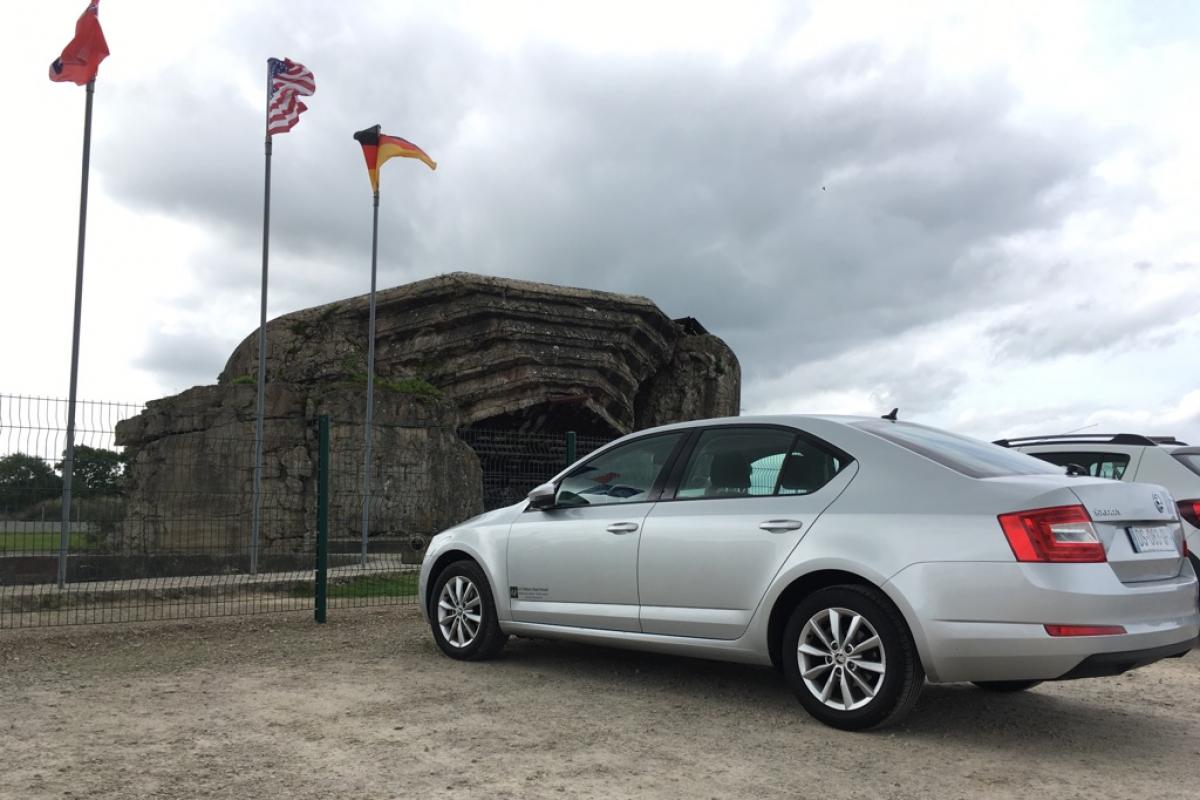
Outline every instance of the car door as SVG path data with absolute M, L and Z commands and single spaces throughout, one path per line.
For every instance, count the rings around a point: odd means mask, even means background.
M 671 483 L 644 520 L 638 565 L 641 628 L 647 633 L 734 640 L 745 631 L 772 578 L 815 520 L 849 482 L 855 472 L 850 456 L 789 428 L 766 426 L 724 426 L 705 429 L 694 439 L 686 460 L 675 469 Z
M 661 489 L 666 469 L 686 433 L 671 432 L 639 438 L 605 451 L 572 470 L 559 482 L 555 506 L 545 510 L 527 509 L 510 529 L 507 554 L 511 616 L 518 621 L 626 631 L 640 631 L 638 612 L 637 556 L 643 520 Z

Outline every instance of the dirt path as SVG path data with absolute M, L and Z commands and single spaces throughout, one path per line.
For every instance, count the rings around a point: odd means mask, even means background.
M 842 734 L 811 721 L 771 670 L 514 639 L 499 662 L 463 665 L 439 655 L 412 607 L 338 610 L 322 628 L 302 614 L 0 632 L 0 798 L 427 798 L 712 797 L 785 798 L 1196 798 L 1200 789 L 1200 652 L 1117 678 L 1047 685 L 1019 696 L 995 696 L 965 686 L 929 687 L 905 725 L 874 734 Z

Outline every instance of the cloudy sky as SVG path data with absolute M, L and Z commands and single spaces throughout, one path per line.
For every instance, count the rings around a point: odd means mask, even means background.
M 733 346 L 744 366 L 744 411 L 880 413 L 899 405 L 902 416 L 982 436 L 1116 429 L 1200 438 L 1200 7 L 1193 3 L 717 2 L 289 2 L 103 0 L 101 15 L 111 50 L 97 85 L 80 387 L 82 398 L 142 401 L 214 380 L 230 350 L 258 324 L 265 57 L 291 57 L 314 70 L 319 88 L 299 126 L 275 141 L 270 313 L 274 315 L 368 290 L 371 194 L 353 131 L 374 124 L 419 143 L 440 163 L 436 174 L 415 161 L 393 161 L 383 169 L 379 280 L 384 287 L 456 269 L 648 295 L 672 316 L 694 315 Z M 49 0 L 7 6 L 0 55 L 7 88 L 0 137 L 1 393 L 67 393 L 83 88 L 48 82 L 46 68 L 68 40 L 84 0 Z

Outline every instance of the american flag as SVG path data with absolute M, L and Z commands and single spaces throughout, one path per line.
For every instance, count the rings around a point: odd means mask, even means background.
M 300 114 L 307 110 L 306 105 L 299 100 L 299 96 L 311 96 L 315 91 L 315 80 L 312 72 L 302 65 L 291 60 L 270 58 L 268 61 L 271 92 L 268 104 L 267 119 L 267 134 L 272 135 L 287 132 L 298 123 Z

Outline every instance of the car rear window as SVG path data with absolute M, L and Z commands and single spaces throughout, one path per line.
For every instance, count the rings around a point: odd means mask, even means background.
M 1186 466 L 1192 471 L 1200 476 L 1200 453 L 1180 454 L 1176 453 L 1174 457 Z
M 916 424 L 881 420 L 864 420 L 852 425 L 970 477 L 980 478 L 1040 474 L 1062 474 L 1064 469 L 1028 455 L 979 440 Z

